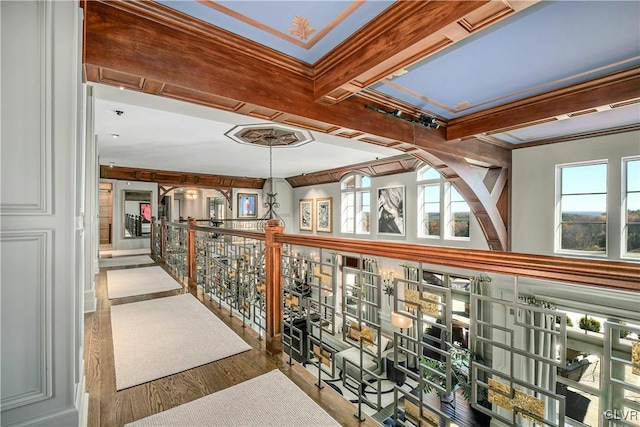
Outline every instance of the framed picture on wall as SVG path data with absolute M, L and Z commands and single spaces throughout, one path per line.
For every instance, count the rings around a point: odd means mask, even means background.
M 299 231 L 313 231 L 313 199 L 301 199 L 299 202 Z
M 316 199 L 316 231 L 321 232 L 332 232 L 332 198 L 330 197 L 328 198 L 324 198 Z
M 393 187 L 378 188 L 378 234 L 405 235 L 405 218 L 404 211 L 405 195 L 404 186 L 397 186 Z
M 257 218 L 257 194 L 238 193 L 238 218 Z
M 140 214 L 141 217 L 143 222 L 150 222 L 151 220 L 151 203 L 144 202 L 140 202 L 139 206 Z

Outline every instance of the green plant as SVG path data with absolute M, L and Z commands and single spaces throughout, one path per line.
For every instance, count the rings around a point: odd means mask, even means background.
M 627 337 L 630 333 L 630 331 L 626 330 L 620 330 L 619 333 L 621 339 L 623 339 Z M 622 321 L 621 320 L 620 325 L 626 325 L 626 322 Z
M 451 360 L 451 389 L 454 390 L 459 387 L 462 391 L 462 396 L 470 403 L 472 391 L 470 374 L 471 372 L 471 362 L 480 360 L 480 356 L 468 349 L 454 347 L 447 343 Z M 446 390 L 446 384 L 447 364 L 444 362 L 424 357 L 420 357 L 420 364 L 431 369 L 424 369 L 424 378 L 433 383 Z M 430 393 L 433 389 L 428 382 L 424 384 L 424 393 Z M 438 389 L 435 390 L 440 398 L 444 398 L 445 394 Z
M 601 325 L 599 321 L 595 319 L 586 317 L 581 318 L 579 324 L 580 329 L 582 329 L 586 331 L 599 332 L 600 332 Z
M 570 317 L 566 317 L 566 326 L 569 327 L 574 327 L 572 319 Z M 556 316 L 556 323 L 560 323 L 560 316 Z

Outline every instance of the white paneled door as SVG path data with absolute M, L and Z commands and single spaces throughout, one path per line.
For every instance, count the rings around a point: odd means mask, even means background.
M 77 1 L 1 1 L 0 6 L 1 30 L 1 141 L 0 235 L 1 337 L 1 422 L 3 426 L 18 425 L 72 426 L 80 424 L 76 396 L 82 382 L 81 329 L 82 286 L 78 286 L 80 261 L 77 256 L 76 230 L 82 230 L 82 221 L 77 221 L 77 182 L 78 128 L 78 102 L 81 83 L 79 72 L 80 24 Z

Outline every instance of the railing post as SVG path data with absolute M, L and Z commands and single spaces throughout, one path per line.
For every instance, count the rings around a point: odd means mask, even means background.
M 188 222 L 187 247 L 187 257 L 188 279 L 188 285 L 191 289 L 196 287 L 196 254 L 195 250 L 196 244 L 196 234 L 195 230 L 190 227 L 197 225 L 195 218 L 188 218 Z
M 156 219 L 153 215 L 151 218 L 150 229 L 150 253 L 151 257 L 155 260 L 156 256 L 155 251 L 155 231 L 156 225 L 155 223 Z
M 266 310 L 266 348 L 269 353 L 274 354 L 282 352 L 281 334 L 282 318 L 281 285 L 281 264 L 282 244 L 275 242 L 275 235 L 283 233 L 284 227 L 280 225 L 279 220 L 269 220 L 265 229 L 265 265 L 266 287 L 266 300 L 265 304 Z
M 163 216 L 161 219 L 160 232 L 160 262 L 163 264 L 167 263 L 166 262 L 166 251 L 167 229 L 167 223 L 166 225 L 167 218 Z

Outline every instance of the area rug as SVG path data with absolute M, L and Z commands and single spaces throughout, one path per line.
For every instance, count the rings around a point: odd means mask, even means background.
M 114 270 L 107 270 L 107 278 L 108 298 L 113 299 L 146 294 L 182 289 L 182 286 L 163 269 L 159 266 Z
M 116 389 L 120 390 L 222 359 L 252 349 L 245 342 L 191 294 L 180 295 L 114 306 L 110 307 L 116 379 Z
M 154 260 L 147 255 L 136 255 L 134 256 L 124 256 L 112 258 L 103 258 L 99 259 L 99 268 L 120 267 L 138 265 L 151 264 L 155 262 Z
M 296 426 L 340 426 L 337 422 L 281 372 L 275 370 L 268 373 L 199 399 L 126 425 L 134 427 L 159 426 Z
M 141 255 L 150 254 L 150 248 L 141 248 L 139 249 L 130 249 L 108 250 L 99 250 L 100 256 L 111 257 L 127 256 L 134 255 Z

